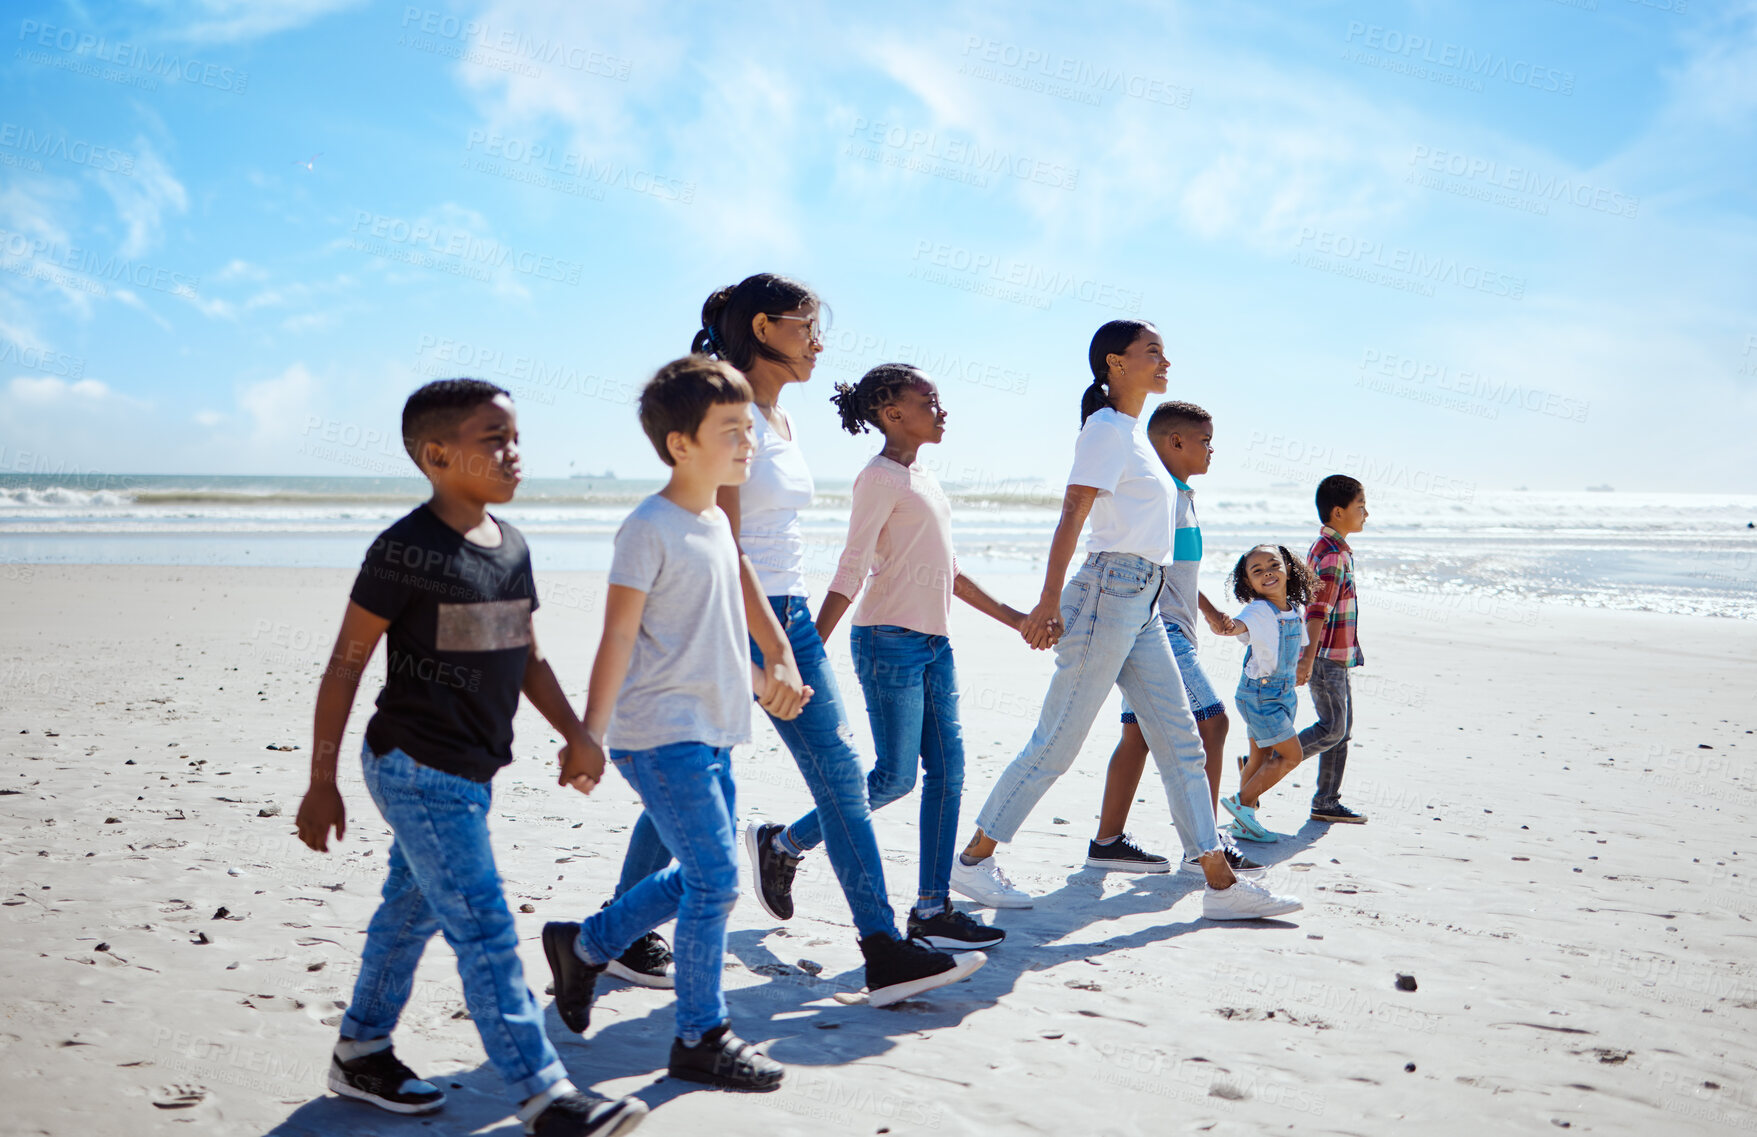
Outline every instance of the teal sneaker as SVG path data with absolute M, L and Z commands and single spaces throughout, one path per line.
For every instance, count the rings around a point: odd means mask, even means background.
M 1269 831 L 1266 836 L 1258 836 L 1250 834 L 1239 822 L 1235 821 L 1219 829 L 1222 834 L 1230 835 L 1233 839 L 1259 843 L 1276 843 L 1279 835 Z
M 1238 794 L 1220 798 L 1221 804 L 1235 819 L 1237 826 L 1250 835 L 1250 839 L 1261 841 L 1273 840 L 1273 835 L 1257 820 L 1255 808 L 1243 805 L 1238 799 Z

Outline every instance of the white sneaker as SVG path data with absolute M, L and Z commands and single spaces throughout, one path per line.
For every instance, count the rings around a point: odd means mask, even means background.
M 1034 902 L 1029 894 L 1016 887 L 991 855 L 974 865 L 965 865 L 961 858 L 954 857 L 949 883 L 951 889 L 972 900 L 996 908 L 1032 908 Z
M 1240 878 L 1230 888 L 1219 890 L 1209 886 L 1204 889 L 1203 917 L 1212 920 L 1240 920 L 1273 917 L 1301 910 L 1304 903 L 1293 897 L 1273 894 L 1261 884 Z

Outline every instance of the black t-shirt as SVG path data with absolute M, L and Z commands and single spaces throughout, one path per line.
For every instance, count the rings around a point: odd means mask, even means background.
M 351 592 L 351 601 L 389 622 L 386 682 L 366 731 L 367 743 L 376 754 L 399 748 L 421 764 L 485 783 L 511 759 L 512 726 L 531 642 L 531 612 L 538 607 L 528 546 L 519 531 L 496 517 L 503 539 L 495 549 L 474 545 L 422 505 L 381 533 L 369 549 Z

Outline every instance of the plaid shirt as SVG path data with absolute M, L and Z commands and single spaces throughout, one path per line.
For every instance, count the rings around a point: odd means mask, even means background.
M 1352 550 L 1342 535 L 1326 524 L 1308 553 L 1308 563 L 1317 577 L 1316 592 L 1306 608 L 1307 621 L 1322 618 L 1325 622 L 1318 636 L 1318 656 L 1352 668 L 1365 662 L 1357 639 L 1357 597 L 1353 569 Z

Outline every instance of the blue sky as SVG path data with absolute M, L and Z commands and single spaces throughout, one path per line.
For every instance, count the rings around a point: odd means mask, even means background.
M 530 473 L 660 471 L 627 401 L 653 368 L 686 349 L 706 293 L 756 270 L 785 271 L 820 289 L 836 318 L 817 378 L 785 395 L 820 477 L 850 477 L 872 448 L 835 431 L 828 385 L 895 357 L 934 371 L 951 415 L 941 475 L 968 481 L 1061 477 L 1071 449 L 1090 333 L 1118 314 L 1155 320 L 1171 346 L 1172 392 L 1216 414 L 1216 484 L 1267 485 L 1349 468 L 1371 482 L 1549 488 L 1749 489 L 1757 479 L 1757 224 L 1757 5 L 1674 0 L 1108 5 L 1101 14 L 1049 4 L 738 5 L 494 4 L 206 3 L 10 6 L 0 37 L 0 469 L 10 472 L 405 474 L 393 436 L 402 398 L 427 377 L 479 373 L 515 390 Z

